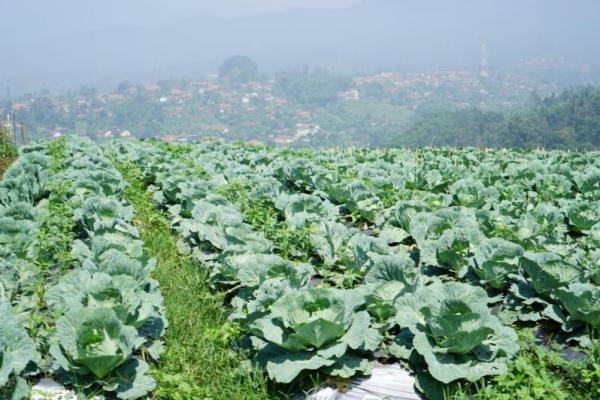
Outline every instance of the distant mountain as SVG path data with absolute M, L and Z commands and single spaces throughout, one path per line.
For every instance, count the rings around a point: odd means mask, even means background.
M 521 58 L 558 56 L 569 62 L 600 64 L 600 50 L 596 42 L 600 34 L 600 2 L 592 0 L 454 0 L 366 0 L 360 3 L 337 9 L 300 9 L 245 18 L 226 20 L 208 16 L 192 17 L 186 20 L 158 25 L 136 25 L 88 30 L 75 23 L 72 31 L 57 29 L 59 34 L 28 42 L 14 40 L 5 32 L 4 54 L 10 54 L 10 62 L 0 64 L 0 87 L 10 84 L 17 91 L 38 90 L 42 88 L 61 89 L 97 82 L 113 83 L 123 79 L 144 80 L 184 76 L 197 77 L 216 70 L 222 59 L 235 54 L 249 55 L 266 71 L 289 67 L 320 66 L 340 71 L 371 70 L 392 68 L 419 69 L 474 67 L 478 65 L 481 42 L 487 42 L 490 65 L 499 68 L 512 66 Z

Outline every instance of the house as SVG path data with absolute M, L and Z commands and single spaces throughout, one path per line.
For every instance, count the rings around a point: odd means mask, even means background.
M 170 92 L 172 98 L 180 100 L 185 99 L 191 97 L 191 93 L 187 91 L 178 89 L 172 89 Z
M 273 142 L 277 144 L 288 144 L 293 142 L 295 138 L 283 135 L 279 135 L 273 138 Z
M 172 135 L 163 135 L 165 136 L 161 136 L 159 139 L 166 142 L 174 142 L 178 140 L 178 136 Z
M 29 110 L 29 105 L 25 103 L 13 103 L 12 106 L 12 110 L 16 112 L 23 110 Z
M 296 114 L 297 116 L 304 119 L 309 119 L 312 117 L 312 113 L 310 111 L 298 110 L 297 109 Z
M 343 99 L 346 100 L 360 100 L 360 98 L 358 90 L 354 89 L 351 89 L 351 90 L 344 92 L 339 93 L 338 96 Z
M 160 86 L 158 84 L 154 83 L 152 83 L 144 85 L 145 90 L 149 92 L 159 91 L 160 90 Z
M 314 135 L 320 131 L 320 126 L 316 124 L 311 124 L 300 123 L 296 124 L 296 132 L 294 136 L 294 140 L 296 140 L 300 138 Z
M 109 94 L 106 98 L 108 102 L 121 102 L 126 100 L 126 96 L 121 94 Z

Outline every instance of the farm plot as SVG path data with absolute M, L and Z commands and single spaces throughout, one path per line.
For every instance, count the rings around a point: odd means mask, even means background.
M 0 398 L 16 400 L 31 397 L 30 386 L 42 378 L 51 378 L 75 393 L 85 396 L 95 395 L 131 399 L 143 397 L 155 387 L 154 381 L 147 373 L 149 368 L 146 361 L 158 358 L 162 347 L 160 339 L 167 325 L 162 304 L 163 300 L 156 282 L 149 275 L 155 265 L 155 261 L 145 255 L 138 233 L 131 223 L 134 211 L 121 197 L 125 185 L 120 175 L 92 141 L 70 139 L 22 147 L 20 157 L 7 171 L 0 185 L 0 382 Z
M 375 361 L 399 362 L 415 373 L 417 389 L 434 399 L 477 392 L 495 377 L 513 373 L 511 361 L 532 350 L 521 348 L 517 333 L 535 328 L 541 346 L 570 350 L 594 362 L 598 356 L 598 330 L 600 326 L 600 207 L 600 155 L 596 153 L 433 149 L 403 150 L 290 151 L 213 142 L 191 145 L 115 142 L 106 151 L 119 162 L 136 166 L 156 205 L 168 213 L 173 229 L 180 234 L 179 249 L 209 270 L 211 287 L 226 293 L 231 305 L 231 321 L 240 329 L 242 342 L 274 383 L 304 385 L 316 376 L 331 376 L 338 380 L 369 373 Z M 586 371 L 578 397 L 598 393 L 598 373 Z
M 26 399 L 39 379 L 51 379 L 85 398 L 286 398 L 324 383 L 341 387 L 354 376 L 368 375 L 376 363 L 398 363 L 416 376 L 416 389 L 430 399 L 453 398 L 502 399 L 555 398 L 592 399 L 600 397 L 600 153 L 454 149 L 301 151 L 211 142 L 188 145 L 119 141 L 101 148 L 86 139 L 64 139 L 25 147 L 0 184 L 0 399 Z M 172 324 L 163 353 L 168 318 Z

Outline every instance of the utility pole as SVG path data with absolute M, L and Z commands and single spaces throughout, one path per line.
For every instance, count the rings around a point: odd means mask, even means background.
M 26 145 L 25 134 L 24 124 L 22 123 L 21 122 L 20 129 L 21 137 L 21 141 L 22 145 Z
M 487 46 L 485 42 L 481 44 L 481 49 L 480 70 L 480 78 L 485 79 L 489 78 L 490 74 L 488 63 L 488 55 Z
M 16 120 L 16 114 L 17 113 L 13 112 L 13 128 L 12 132 L 14 140 L 15 145 L 18 145 L 17 140 Z

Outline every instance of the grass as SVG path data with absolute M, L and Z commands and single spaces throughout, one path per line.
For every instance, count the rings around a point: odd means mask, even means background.
M 227 311 L 222 294 L 212 292 L 207 285 L 207 271 L 187 257 L 182 257 L 177 250 L 177 235 L 172 231 L 166 215 L 155 208 L 150 195 L 139 178 L 139 170 L 130 165 L 116 165 L 130 185 L 124 196 L 137 208 L 134 223 L 139 230 L 149 255 L 157 258 L 158 266 L 152 277 L 158 280 L 164 297 L 169 325 L 166 337 L 166 350 L 157 365 L 153 366 L 153 374 L 158 382 L 152 399 L 194 400 L 209 399 L 264 399 L 273 398 L 263 373 L 250 366 L 241 352 L 232 350 L 232 342 L 237 336 L 237 330 L 235 326 L 227 322 Z
M 475 383 L 470 386 L 458 391 L 451 399 L 456 400 L 533 400 L 540 399 L 557 400 L 592 400 L 600 398 L 600 344 L 596 343 L 583 360 L 577 361 L 566 361 L 558 353 L 547 350 L 534 341 L 532 332 L 526 329 L 520 332 L 520 343 L 521 349 L 516 358 L 509 363 L 507 374 Z
M 17 152 L 15 148 L 7 142 L 5 142 L 2 136 L 2 132 L 0 130 L 0 179 L 4 174 L 4 173 L 10 166 L 15 160 L 17 156 Z
M 12 143 L 7 133 L 4 128 L 0 127 L 0 180 L 5 172 L 15 160 L 18 154 L 16 147 Z
M 256 198 L 251 196 L 251 186 L 245 186 L 239 182 L 235 182 L 222 186 L 216 189 L 216 193 L 222 195 L 234 204 L 238 205 L 246 223 L 252 226 L 258 231 L 264 234 L 264 236 L 276 245 L 275 253 L 286 259 L 305 263 L 310 262 L 313 250 L 309 240 L 310 234 L 310 230 L 306 228 L 294 229 L 287 223 L 285 219 L 274 207 L 273 203 L 264 199 Z
M 165 299 L 170 326 L 167 337 L 167 351 L 153 371 L 159 386 L 153 397 L 157 399 L 263 399 L 286 396 L 275 393 L 275 387 L 269 386 L 261 373 L 247 366 L 243 355 L 231 350 L 231 341 L 239 336 L 236 326 L 227 322 L 223 295 L 211 292 L 206 283 L 207 273 L 200 267 L 177 253 L 177 235 L 172 232 L 167 216 L 155 209 L 148 194 L 138 178 L 139 174 L 134 167 L 121 165 L 120 169 L 131 185 L 126 194 L 137 210 L 136 224 L 140 230 L 150 255 L 157 257 L 159 265 L 154 277 L 159 280 Z M 450 398 L 465 400 L 533 400 L 537 399 L 566 400 L 585 400 L 600 399 L 600 346 L 590 351 L 586 359 L 579 361 L 565 361 L 557 353 L 545 350 L 534 341 L 531 331 L 523 330 L 521 334 L 521 351 L 508 367 L 508 373 L 502 376 L 490 378 L 460 387 Z M 282 227 L 280 218 L 270 205 L 247 196 L 248 190 L 237 182 L 218 189 L 220 193 L 238 204 L 249 223 L 280 245 L 279 253 L 287 257 L 303 260 L 309 253 L 305 247 L 299 249 L 288 245 L 278 234 Z M 306 382 L 300 387 L 313 388 L 321 382 Z
M 15 159 L 14 157 L 10 157 L 6 156 L 8 157 L 0 157 L 0 178 L 2 178 L 4 174 L 4 173 L 10 166 L 14 161 Z
M 68 192 L 71 182 L 59 179 L 52 180 L 49 186 L 50 193 L 43 213 L 38 214 L 39 229 L 35 233 L 38 244 L 36 255 L 34 261 L 41 272 L 37 282 L 36 295 L 37 307 L 30 313 L 27 325 L 30 334 L 39 345 L 39 349 L 43 354 L 47 354 L 49 346 L 48 338 L 54 329 L 54 321 L 49 314 L 46 302 L 46 289 L 57 282 L 59 278 L 67 272 L 72 264 L 71 249 L 74 236 L 74 228 L 73 211 L 68 200 Z M 52 159 L 52 174 L 58 174 L 63 170 L 65 161 L 69 155 L 66 142 L 62 139 L 50 143 L 49 148 Z

